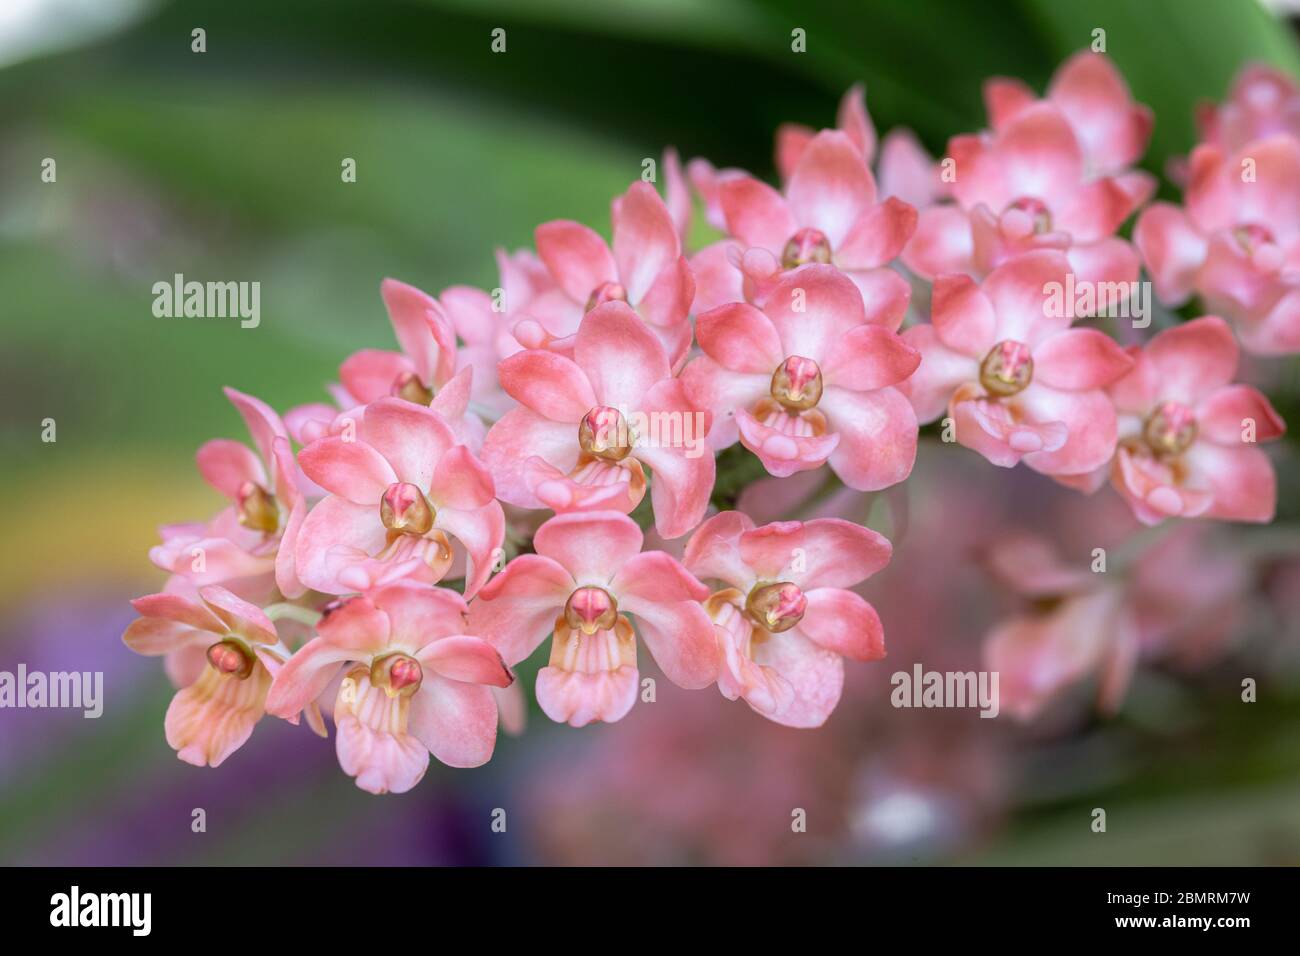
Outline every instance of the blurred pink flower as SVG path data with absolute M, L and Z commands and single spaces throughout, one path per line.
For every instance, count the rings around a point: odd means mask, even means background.
M 1201 144 L 1192 152 L 1184 207 L 1158 202 L 1141 214 L 1133 235 L 1162 303 L 1179 307 L 1194 293 L 1200 296 L 1206 310 L 1232 319 L 1245 349 L 1258 354 L 1287 354 L 1300 351 L 1300 138 L 1278 133 L 1266 139 L 1252 141 L 1231 152 L 1217 145 Z
M 1118 444 L 1114 459 L 1091 475 L 1066 482 L 1090 492 L 1108 478 L 1144 524 L 1156 524 L 1168 517 L 1204 517 L 1260 522 L 1272 520 L 1276 501 L 1276 476 L 1267 455 L 1254 444 L 1282 436 L 1286 426 L 1263 394 L 1249 385 L 1230 384 L 1237 370 L 1238 347 L 1227 324 L 1217 317 L 1208 316 L 1159 332 L 1144 348 L 1132 347 L 1133 370 L 1108 388 L 1118 412 Z
M 1197 120 L 1202 142 L 1214 145 L 1229 153 L 1236 151 L 1250 142 L 1284 133 L 1300 139 L 1300 87 L 1290 75 L 1282 70 L 1263 63 L 1252 63 L 1243 67 L 1235 77 L 1225 100 L 1221 103 L 1204 103 L 1197 109 Z

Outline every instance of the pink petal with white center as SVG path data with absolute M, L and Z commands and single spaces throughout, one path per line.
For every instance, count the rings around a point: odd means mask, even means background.
M 396 473 L 385 458 L 367 443 L 356 441 L 347 441 L 339 437 L 325 437 L 302 449 L 298 457 L 299 465 L 310 479 L 328 491 L 358 504 L 377 505 L 387 487 L 398 480 Z
M 602 238 L 592 229 L 573 221 L 557 220 L 539 225 L 535 231 L 535 241 L 538 254 L 557 283 L 572 300 L 579 303 L 585 303 L 596 288 L 605 283 L 618 281 L 618 272 L 614 257 Z
M 446 381 L 454 372 L 456 354 L 455 335 L 445 314 L 437 301 L 419 289 L 391 278 L 385 278 L 381 284 L 381 294 L 402 351 L 411 359 L 415 373 L 426 386 L 433 387 Z
M 770 186 L 746 175 L 723 180 L 718 187 L 719 206 L 725 218 L 727 232 L 747 245 L 761 247 L 778 256 L 782 253 L 785 244 L 800 226 L 785 199 Z
M 1022 413 L 1030 421 L 1064 424 L 1068 432 L 1067 440 L 1056 449 L 1045 448 L 1028 452 L 1024 459 L 1028 466 L 1044 474 L 1079 474 L 1093 471 L 1108 461 L 1114 453 L 1117 436 L 1117 425 L 1114 407 L 1109 398 L 1102 391 L 1065 392 L 1034 383 L 1016 397 Z
M 1256 388 L 1242 384 L 1233 384 L 1216 389 L 1203 399 L 1196 409 L 1199 438 L 1232 447 L 1241 445 L 1248 425 L 1253 425 L 1254 441 L 1270 441 L 1281 437 L 1286 431 L 1285 423 L 1265 396 Z
M 368 651 L 339 646 L 317 636 L 295 652 L 276 675 L 265 698 L 267 712 L 286 719 L 297 714 L 319 697 L 334 678 L 345 661 L 357 659 Z
M 579 450 L 577 422 L 555 422 L 528 408 L 515 408 L 508 412 L 489 430 L 483 445 L 482 460 L 492 474 L 497 498 L 510 504 L 526 508 L 545 507 L 534 492 L 528 469 L 530 458 L 538 457 L 562 474 L 570 472 L 577 463 Z
M 999 130 L 1017 115 L 1036 102 L 1038 98 L 1030 87 L 1018 78 L 992 77 L 985 81 L 982 87 L 982 95 L 990 126 L 994 131 Z
M 992 304 L 973 278 L 963 273 L 940 276 L 934 283 L 931 300 L 931 324 L 937 338 L 944 347 L 970 357 L 981 359 L 996 342 L 998 319 Z
M 685 567 L 698 578 L 715 579 L 747 593 L 756 580 L 756 572 L 745 563 L 739 549 L 740 536 L 755 527 L 753 521 L 740 511 L 727 511 L 714 516 L 700 525 L 687 544 L 683 560 Z
M 850 591 L 835 587 L 822 587 L 805 592 L 807 610 L 796 628 L 822 648 L 857 661 L 879 660 L 885 656 L 883 628 L 877 612 L 865 599 Z
M 308 587 L 327 593 L 343 593 L 361 588 L 348 588 L 340 578 L 351 566 L 370 563 L 371 556 L 382 551 L 386 543 L 386 531 L 380 518 L 377 504 L 361 505 L 331 494 L 308 512 L 299 532 L 295 553 L 297 574 Z
M 636 307 L 638 314 L 662 336 L 666 330 L 686 322 L 696 293 L 696 281 L 689 262 L 684 256 L 679 256 L 676 260 L 660 272 L 648 291 Z
M 625 515 L 614 512 L 582 512 L 554 516 L 540 527 L 534 537 L 534 548 L 538 554 L 550 558 L 566 569 L 579 584 L 602 584 L 611 581 L 627 561 L 641 550 L 644 536 L 636 523 Z
M 727 369 L 739 372 L 770 375 L 785 357 L 781 341 L 774 326 L 764 313 L 753 306 L 743 302 L 733 302 L 696 316 L 696 336 L 702 351 Z
M 147 656 L 170 655 L 191 646 L 196 646 L 203 650 L 220 639 L 221 631 L 214 632 L 207 629 L 198 629 L 188 624 L 161 617 L 145 616 L 132 621 L 123 634 L 123 642 L 136 653 Z
M 576 585 L 571 574 L 553 559 L 535 554 L 525 554 L 511 560 L 502 572 L 488 582 L 469 606 L 469 631 L 484 638 L 498 650 L 507 665 L 513 666 L 528 657 L 551 631 L 567 600 Z
M 1272 520 L 1276 511 L 1277 481 L 1273 466 L 1265 452 L 1255 447 L 1232 448 L 1207 442 L 1196 442 L 1185 455 L 1194 482 L 1209 485 L 1213 493 L 1213 503 L 1206 512 L 1206 516 L 1225 520 L 1264 523 Z
M 795 629 L 762 637 L 763 632 L 757 633 L 752 653 L 755 663 L 776 672 L 793 690 L 792 694 L 777 701 L 777 707 L 765 716 L 777 723 L 792 727 L 813 728 L 822 726 L 839 702 L 843 685 L 843 657 L 819 647 Z
M 741 442 L 760 459 L 770 474 L 779 477 L 786 477 L 795 473 L 820 467 L 831 456 L 841 437 L 833 431 L 818 435 L 816 429 L 805 419 L 778 409 L 766 414 L 761 421 L 747 410 L 739 408 L 734 415 Z
M 880 326 L 891 331 L 897 331 L 907 313 L 912 291 L 911 283 L 893 268 L 882 267 L 877 269 L 851 271 L 847 274 L 857 288 L 863 300 L 864 318 L 867 323 Z
M 223 587 L 211 585 L 199 588 L 199 595 L 207 606 L 222 622 L 227 631 L 252 643 L 275 645 L 279 640 L 275 626 L 260 608 L 238 597 Z
M 851 330 L 836 344 L 828 361 L 822 368 L 825 385 L 840 386 L 856 391 L 868 391 L 899 383 L 913 374 L 920 364 L 921 354 L 898 335 L 878 326 L 864 325 Z
M 730 240 L 720 240 L 704 247 L 689 260 L 695 281 L 695 295 L 691 310 L 698 316 L 727 304 L 744 300 L 743 277 L 738 264 L 743 247 Z
M 382 652 L 394 642 L 391 620 L 385 608 L 378 605 L 386 596 L 403 589 L 389 587 L 367 595 L 354 596 L 329 605 L 316 628 L 319 637 L 333 647 L 351 652 L 356 660 Z M 424 589 L 432 593 L 434 589 Z
M 709 594 L 709 590 L 672 556 L 662 551 L 648 551 L 632 556 L 611 583 L 611 589 L 621 599 L 627 597 L 655 603 L 666 603 L 688 601 L 703 601 Z
M 896 197 L 921 211 L 932 206 L 943 190 L 935 161 L 909 129 L 895 128 L 884 137 L 881 147 L 878 176 L 878 188 L 881 197 Z
M 631 185 L 618 203 L 613 219 L 613 254 L 629 303 L 639 303 L 660 273 L 680 256 L 680 240 L 670 212 L 651 184 L 638 181 Z
M 875 203 L 875 183 L 864 158 L 847 134 L 834 130 L 825 130 L 816 135 L 803 152 L 786 188 L 789 206 L 799 226 L 816 228 L 825 234 L 832 248 L 838 250 L 853 227 Z
M 1289 355 L 1300 351 L 1300 284 L 1292 283 L 1279 290 L 1282 294 L 1269 308 L 1263 317 L 1254 321 L 1242 321 L 1238 327 L 1238 333 L 1245 348 L 1254 354 L 1263 355 Z
M 483 585 L 491 573 L 504 541 L 505 521 L 503 509 L 498 502 L 492 501 L 482 507 L 465 510 L 449 507 L 440 508 L 435 520 L 435 529 L 443 531 L 455 538 L 465 549 L 467 561 L 464 592 L 467 599 L 472 598 Z
M 783 123 L 777 126 L 775 140 L 775 164 L 780 178 L 783 182 L 788 180 L 796 167 L 801 156 L 817 132 L 811 128 L 798 123 Z
M 419 691 L 412 697 L 408 720 L 409 731 L 441 762 L 452 767 L 466 768 L 480 766 L 488 762 L 494 752 L 497 723 L 497 705 L 489 687 L 446 679 L 436 674 L 427 676 Z
M 809 264 L 788 272 L 774 288 L 766 300 L 763 310 L 777 331 L 786 356 L 798 355 L 820 363 L 828 357 L 830 350 L 842 335 L 866 320 L 861 295 L 851 280 L 832 265 Z
M 470 510 L 482 507 L 493 501 L 495 496 L 493 480 L 490 471 L 464 445 L 456 445 L 439 459 L 429 486 L 429 496 L 435 507 L 445 505 L 460 510 Z
M 1081 186 L 1054 211 L 1054 227 L 1069 233 L 1077 242 L 1092 242 L 1111 236 L 1138 206 L 1138 202 L 1118 181 L 1104 177 Z
M 876 491 L 900 482 L 910 474 L 916 457 L 918 425 L 915 412 L 908 400 L 897 388 L 889 387 L 866 392 L 859 392 L 835 386 L 828 386 L 819 407 L 826 414 L 829 426 L 840 439 L 829 458 L 831 468 L 846 485 L 858 491 Z
M 132 607 L 144 618 L 155 618 L 215 634 L 224 634 L 228 629 L 226 624 L 206 603 L 178 593 L 160 592 L 131 600 Z
M 865 99 L 865 86 L 861 83 L 855 83 L 845 92 L 838 105 L 836 117 L 837 128 L 844 132 L 863 156 L 868 166 L 872 161 L 876 148 L 876 133 L 874 125 L 867 111 Z
M 739 538 L 740 556 L 759 579 L 792 582 L 802 589 L 845 588 L 859 584 L 886 566 L 892 556 L 892 546 L 882 535 L 853 522 L 836 518 L 821 518 L 803 522 L 794 521 L 776 522 L 744 531 Z
M 263 706 L 271 679 L 265 668 L 257 664 L 248 678 L 243 680 L 221 674 L 208 666 L 195 683 L 177 693 L 168 708 L 164 722 L 166 738 L 181 760 L 196 766 L 218 766 L 250 737 L 253 729 L 264 713 Z
M 1058 69 L 1048 90 L 1048 96 L 1064 113 L 1078 136 L 1085 153 L 1100 172 L 1118 171 L 1137 161 L 1145 150 L 1154 123 L 1150 108 L 1133 102 L 1128 86 L 1110 59 L 1104 55 L 1085 50 L 1075 54 Z
M 515 679 L 494 647 L 481 638 L 465 635 L 453 635 L 430 642 L 415 656 L 423 668 L 450 680 L 505 688 Z
M 903 263 L 917 275 L 930 280 L 947 273 L 965 273 L 970 271 L 974 249 L 970 220 L 967 212 L 957 205 L 943 204 L 923 209 L 919 214 L 914 233 L 901 253 Z
M 437 413 L 429 409 L 398 398 L 383 398 L 368 405 L 358 431 L 358 437 L 382 455 L 392 467 L 398 481 L 412 483 L 422 490 L 429 488 L 437 461 L 457 443 L 451 429 Z
M 1076 328 L 1066 330 L 1043 340 L 1034 350 L 1034 378 L 1042 384 L 1057 389 L 1075 391 L 1104 388 L 1112 384 L 1133 369 L 1133 360 L 1112 338 L 1097 329 Z
M 706 441 L 711 425 L 709 413 L 698 409 L 689 398 L 684 383 L 679 379 L 663 379 L 645 394 L 642 409 L 650 416 L 649 423 L 659 422 L 657 435 L 641 436 L 634 451 L 635 457 L 652 468 L 651 494 L 657 530 L 665 538 L 675 538 L 695 527 L 703 517 L 715 482 L 715 459 Z
M 498 373 L 504 390 L 515 399 L 534 411 L 555 421 L 577 423 L 598 402 L 589 380 L 581 367 L 572 360 L 546 350 L 530 349 L 515 354 L 501 361 L 498 367 Z
M 304 446 L 328 434 L 329 426 L 339 414 L 339 409 L 334 406 L 323 403 L 310 403 L 289 409 L 285 414 L 284 419 L 286 427 L 294 441 Z
M 1161 301 L 1170 306 L 1180 306 L 1191 294 L 1195 284 L 1197 271 L 1205 260 L 1208 248 L 1207 241 L 1181 209 L 1168 203 L 1155 203 L 1140 214 L 1134 229 L 1133 238 L 1154 283 L 1157 294 Z
M 738 411 L 751 408 L 769 394 L 771 374 L 753 374 L 732 372 L 705 354 L 692 360 L 683 371 L 681 379 L 693 406 L 711 411 L 709 444 L 716 451 L 735 443 L 740 438 L 734 415 Z
M 228 387 L 222 391 L 241 414 L 261 458 L 265 462 L 270 462 L 272 458 L 274 441 L 277 437 L 288 437 L 287 431 L 279 416 L 268 404 L 256 398 Z
M 1206 316 L 1159 332 L 1146 346 L 1146 355 L 1159 382 L 1160 400 L 1171 400 L 1193 405 L 1214 391 L 1228 384 L 1235 374 L 1239 355 L 1236 341 L 1227 323 L 1215 316 Z
M 886 264 L 898 256 L 916 231 L 918 220 L 917 209 L 900 199 L 892 197 L 872 206 L 855 222 L 841 245 L 836 249 L 835 260 L 840 267 L 852 270 L 872 268 Z
M 692 601 L 662 602 L 623 590 L 618 596 L 620 611 L 634 615 L 638 632 L 653 658 L 669 680 L 685 689 L 700 689 L 715 682 L 720 664 L 719 650 L 713 624 L 699 603 Z
M 339 371 L 340 383 L 353 400 L 364 404 L 393 394 L 395 385 L 403 375 L 416 375 L 414 363 L 404 353 L 374 349 L 364 349 L 351 354 L 341 365 Z
M 638 409 L 647 391 L 657 382 L 671 376 L 668 359 L 657 337 L 625 302 L 607 302 L 588 313 L 580 326 L 574 348 L 575 358 L 590 385 L 596 399 L 579 413 L 579 419 L 595 404 L 630 410 Z M 570 385 L 568 393 L 573 394 L 574 388 Z
M 1063 199 L 1073 194 L 1082 180 L 1084 171 L 1082 150 L 1068 121 L 1058 108 L 1047 103 L 1039 102 L 1018 113 L 998 133 L 995 150 L 1003 184 L 1001 194 L 973 196 L 964 184 L 959 160 L 957 178 L 952 190 L 967 207 L 981 200 L 997 210 L 1020 196 L 1036 197 L 1053 209 Z
M 251 481 L 263 487 L 267 487 L 267 476 L 262 463 L 251 449 L 243 443 L 226 439 L 213 439 L 201 446 L 196 455 L 197 464 L 201 475 L 208 484 L 227 498 L 236 499 L 243 483 Z
M 991 304 L 997 317 L 993 340 L 1013 339 L 1033 347 L 1046 336 L 1069 327 L 1073 319 L 1068 309 L 1055 310 L 1050 307 L 1053 289 L 1064 289 L 1070 268 L 1069 261 L 1063 253 L 1055 250 L 1036 250 L 1019 256 L 995 269 L 983 282 L 981 290 Z
M 1122 283 L 1130 285 L 1137 282 L 1140 269 L 1140 261 L 1136 250 L 1128 241 L 1115 237 L 1109 237 L 1093 243 L 1079 243 L 1071 245 L 1065 252 L 1076 278 L 1076 288 L 1086 283 L 1098 288 L 1110 283 Z
M 916 372 L 897 387 L 909 399 L 921 423 L 928 423 L 943 415 L 956 388 L 963 383 L 975 381 L 979 374 L 979 360 L 948 348 L 940 339 L 933 325 L 919 324 L 906 329 L 901 337 L 919 352 L 922 358 Z
M 632 666 L 624 665 L 613 670 L 569 670 L 548 666 L 538 671 L 535 690 L 539 705 L 548 718 L 558 723 L 566 723 L 576 728 L 584 727 L 593 722 L 614 723 L 626 716 L 636 701 L 638 686 L 638 670 Z

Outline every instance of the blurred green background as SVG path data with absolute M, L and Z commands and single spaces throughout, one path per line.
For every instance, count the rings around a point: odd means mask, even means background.
M 529 245 L 535 224 L 564 216 L 608 232 L 609 203 L 664 146 L 771 178 L 773 129 L 784 120 L 831 126 L 839 94 L 861 79 L 878 130 L 909 125 L 936 154 L 950 135 L 984 125 L 979 83 L 990 74 L 1018 75 L 1041 91 L 1057 64 L 1104 28 L 1109 53 L 1158 120 L 1144 166 L 1157 173 L 1194 143 L 1193 105 L 1222 97 L 1234 72 L 1250 59 L 1300 71 L 1292 30 L 1251 0 L 1009 0 L 1005 2 L 744 0 L 369 2 L 318 0 L 81 3 L 10 0 L 0 19 L 0 391 L 1 604 L 8 647 L 69 648 L 66 668 L 92 633 L 110 670 L 108 712 L 91 730 L 73 725 L 44 746 L 0 712 L 0 862 L 339 862 L 331 837 L 344 827 L 383 834 L 402 821 L 331 767 L 331 750 L 276 726 L 276 740 L 325 753 L 295 780 L 262 775 L 276 760 L 242 753 L 216 773 L 181 766 L 162 742 L 161 718 L 169 692 L 155 663 L 134 660 L 116 640 L 130 613 L 121 600 L 162 584 L 145 556 L 158 524 L 204 516 L 218 504 L 193 470 L 192 450 L 212 435 L 244 436 L 219 387 L 232 384 L 281 408 L 322 397 L 343 356 L 362 346 L 388 347 L 392 338 L 377 292 L 387 274 L 436 292 L 450 283 L 496 286 L 493 248 Z M 1300 801 L 1300 720 L 1293 700 L 1266 742 L 1244 727 L 1212 742 L 1214 759 L 1189 773 L 1178 757 L 1152 752 L 1150 781 L 1109 794 L 1148 821 L 1142 840 L 1096 848 L 1068 801 L 1042 800 L 1014 819 L 984 859 L 994 862 L 1118 862 L 1258 859 L 1254 842 L 1231 835 L 1260 821 L 1294 850 Z M 533 859 L 458 836 L 457 814 L 514 771 L 543 727 L 503 745 L 497 763 L 466 782 L 433 772 L 400 813 L 450 821 L 404 862 Z M 151 287 L 177 273 L 200 280 L 260 281 L 262 325 L 245 331 L 235 320 L 154 318 Z M 181 810 L 177 833 L 188 833 L 188 806 L 228 807 L 220 841 L 183 845 L 157 836 L 145 808 L 160 793 Z M 1197 840 L 1207 823 L 1228 817 L 1222 840 Z M 42 158 L 57 160 L 57 184 L 40 182 Z M 790 30 L 807 30 L 807 53 L 791 53 Z M 42 419 L 56 419 L 57 443 L 40 442 Z M 207 52 L 191 53 L 192 28 L 206 29 Z M 490 52 L 491 30 L 506 29 L 507 52 Z M 343 158 L 357 160 L 357 182 L 340 182 Z

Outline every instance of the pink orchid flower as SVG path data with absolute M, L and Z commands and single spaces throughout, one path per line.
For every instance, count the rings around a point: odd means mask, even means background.
M 1048 87 L 1047 101 L 1059 109 L 1071 126 L 1083 151 L 1087 175 L 1114 175 L 1126 172 L 1145 153 L 1154 120 L 1152 111 L 1146 106 L 1133 101 L 1128 85 L 1111 60 L 1103 54 L 1082 50 L 1073 55 L 1059 67 Z M 998 133 L 1019 115 L 1040 101 L 1026 84 L 1016 79 L 995 76 L 984 83 L 983 94 L 991 128 Z
M 202 587 L 191 596 L 173 591 L 144 596 L 131 602 L 141 617 L 130 624 L 122 636 L 128 647 L 143 656 L 167 656 L 169 675 L 181 685 L 164 718 L 166 739 L 182 761 L 198 766 L 218 766 L 247 740 L 263 714 L 273 671 L 288 655 L 273 624 L 259 608 L 239 598 L 226 589 L 215 585 Z M 312 728 L 323 734 L 319 713 L 306 701 L 285 716 L 296 722 L 298 713 L 307 708 Z
M 778 723 L 796 727 L 821 727 L 839 701 L 844 681 L 843 657 L 867 662 L 885 657 L 883 632 L 878 615 L 869 603 L 849 589 L 886 566 L 893 550 L 885 537 L 852 522 L 829 518 L 800 522 L 776 522 L 756 528 L 750 517 L 732 510 L 709 518 L 690 539 L 685 556 L 686 568 L 698 577 L 720 581 L 723 586 L 704 604 L 715 625 L 724 656 L 717 685 L 727 699 L 744 698 L 755 711 Z
M 1062 109 L 1046 100 L 1016 110 L 995 132 L 953 137 L 947 149 L 956 174 L 950 188 L 956 203 L 935 206 L 921 212 L 917 228 L 902 257 L 909 269 L 926 279 L 960 271 L 979 279 L 1018 254 L 1040 248 L 1065 251 L 1078 278 L 1089 283 L 1136 282 L 1139 264 L 1135 250 L 1113 233 L 1154 192 L 1155 181 L 1148 173 L 1132 172 L 1100 176 L 1090 172 L 1084 146 Z
M 202 445 L 195 456 L 203 479 L 231 502 L 211 522 L 162 528 L 163 543 L 149 552 L 155 564 L 198 585 L 244 583 L 235 589 L 257 592 L 253 582 L 274 572 L 274 583 L 286 597 L 296 598 L 307 590 L 297 576 L 293 552 L 297 533 L 307 509 L 302 487 L 307 484 L 294 459 L 285 425 L 268 404 L 228 387 L 224 393 L 241 414 L 257 451 L 238 441 L 217 438 Z
M 1133 362 L 1113 340 L 1096 329 L 1072 329 L 1073 311 L 1069 300 L 1053 303 L 1052 289 L 1063 289 L 1070 266 L 1063 253 L 1048 250 L 1026 253 L 995 269 L 980 286 L 967 275 L 942 275 L 933 287 L 931 324 L 912 326 L 902 337 L 922 353 L 922 361 L 917 373 L 903 384 L 922 422 L 934 421 L 947 411 L 953 421 L 957 441 L 983 454 L 991 463 L 1009 468 L 1022 460 L 1036 471 L 1052 475 L 1089 473 L 1111 459 L 1117 440 L 1116 412 L 1104 390 L 1132 368 Z
M 299 575 L 312 589 L 334 594 L 362 591 L 408 578 L 429 585 L 445 577 L 454 557 L 449 537 L 459 542 L 466 554 L 465 594 L 472 596 L 486 579 L 504 539 L 504 513 L 495 498 L 491 474 L 464 445 L 456 444 L 451 428 L 434 410 L 399 398 L 381 398 L 367 406 L 351 440 L 345 435 L 324 437 L 301 450 L 298 460 L 305 474 L 330 493 L 309 512 L 299 532 L 296 555 Z
M 350 418 L 358 407 L 388 396 L 395 396 L 421 406 L 431 407 L 445 419 L 461 443 L 477 448 L 486 429 L 480 417 L 469 407 L 474 388 L 474 369 L 468 362 L 458 369 L 457 333 L 442 303 L 417 288 L 388 277 L 381 284 L 381 294 L 401 350 L 362 349 L 347 358 L 339 368 L 339 385 L 332 389 L 338 407 L 316 402 L 292 409 L 285 418 L 295 438 L 304 445 L 331 434 L 341 413 Z M 460 287 L 450 290 L 458 312 L 477 303 L 467 303 Z
M 550 518 L 535 534 L 535 554 L 520 555 L 486 585 L 469 609 L 470 630 L 489 641 L 512 667 L 532 654 L 549 632 L 553 635 L 549 665 L 539 672 L 536 685 L 537 700 L 549 718 L 578 727 L 594 721 L 617 721 L 635 704 L 639 684 L 636 646 L 629 614 L 635 619 L 640 636 L 664 674 L 686 690 L 706 687 L 718 677 L 719 653 L 711 622 L 699 603 L 709 592 L 674 559 L 662 551 L 641 551 L 644 536 L 634 521 L 619 512 L 567 513 Z
M 638 180 L 612 204 L 613 236 L 612 249 L 593 229 L 568 219 L 544 223 L 534 232 L 537 251 L 557 286 L 534 297 L 524 309 L 532 321 L 522 321 L 513 331 L 521 343 L 533 348 L 551 348 L 567 354 L 584 315 L 608 301 L 625 302 L 656 333 L 675 368 L 690 346 L 690 328 L 687 317 L 694 294 L 694 281 L 673 216 L 652 185 Z
M 1238 364 L 1238 346 L 1226 322 L 1209 315 L 1160 332 L 1143 348 L 1132 347 L 1133 369 L 1108 389 L 1118 411 L 1118 445 L 1114 461 L 1077 485 L 1088 491 L 1108 478 L 1144 524 L 1153 525 L 1168 517 L 1204 517 L 1265 523 L 1273 518 L 1276 500 L 1276 476 L 1266 453 L 1255 444 L 1281 437 L 1286 426 L 1263 394 L 1249 385 L 1231 384 Z
M 643 463 L 652 469 L 651 493 L 657 529 L 666 538 L 677 537 L 692 529 L 703 517 L 715 476 L 713 456 L 705 441 L 709 426 L 708 415 L 690 402 L 680 379 L 673 377 L 668 358 L 658 338 L 625 302 L 611 301 L 595 308 L 583 319 L 574 339 L 573 359 L 542 349 L 525 350 L 500 362 L 499 373 L 504 389 L 523 406 L 508 412 L 489 430 L 483 453 L 503 501 L 525 508 L 551 508 L 557 512 L 612 509 L 629 512 L 641 501 L 646 487 Z
M 383 587 L 330 605 L 317 627 L 317 636 L 297 651 L 276 675 L 267 698 L 267 711 L 280 717 L 295 713 L 317 698 L 343 672 L 334 708 L 337 754 L 341 766 L 363 790 L 376 794 L 409 792 L 427 771 L 430 753 L 449 767 L 478 767 L 491 759 L 499 716 L 492 690 L 509 686 L 514 678 L 497 653 L 485 640 L 465 634 L 465 602 L 454 591 L 407 583 Z
M 691 361 L 682 376 L 694 401 L 714 413 L 710 442 L 721 449 L 738 440 L 760 457 L 769 472 L 778 477 L 816 468 L 827 461 L 844 483 L 857 490 L 878 490 L 907 478 L 916 455 L 917 418 L 897 386 L 916 370 L 921 357 L 886 324 L 869 320 L 856 285 L 830 265 L 807 265 L 786 274 L 774 287 L 762 310 L 745 303 L 731 303 L 698 316 L 696 333 L 703 355 Z
M 762 304 L 761 288 L 777 283 L 784 272 L 809 263 L 834 264 L 858 285 L 871 322 L 897 329 L 907 309 L 912 288 L 903 277 L 885 266 L 898 255 L 916 228 L 916 209 L 894 197 L 878 201 L 876 184 L 862 152 L 847 133 L 827 129 L 814 136 L 803 149 L 783 193 L 747 175 L 733 175 L 719 180 L 718 194 L 728 233 L 746 247 L 741 266 L 746 278 L 761 293 L 752 297 L 755 304 Z M 705 289 L 704 298 L 716 301 L 717 296 Z
M 1300 139 L 1300 86 L 1286 71 L 1261 63 L 1251 63 L 1242 68 L 1234 79 L 1226 100 L 1220 104 L 1206 103 L 1197 109 L 1197 120 L 1202 142 L 1217 146 L 1227 153 L 1235 152 L 1248 143 L 1282 133 Z
M 877 177 L 880 198 L 896 197 L 918 209 L 927 207 L 946 194 L 947 189 L 940 179 L 938 166 L 911 131 L 905 128 L 896 128 L 889 131 L 880 143 Z M 852 86 L 841 98 L 836 117 L 836 128 L 848 136 L 870 167 L 876 160 L 877 136 L 874 124 L 866 108 L 865 87 L 860 83 Z M 817 131 L 800 124 L 786 123 L 777 128 L 776 165 L 782 181 L 788 181 Z
M 1200 144 L 1192 153 L 1184 208 L 1157 202 L 1141 214 L 1133 235 L 1162 303 L 1178 307 L 1196 292 L 1208 310 L 1233 320 L 1245 349 L 1258 354 L 1288 354 L 1300 351 L 1300 139 L 1282 133 L 1249 143 L 1232 154 L 1215 145 Z

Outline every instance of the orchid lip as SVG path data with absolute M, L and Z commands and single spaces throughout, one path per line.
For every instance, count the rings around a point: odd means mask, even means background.
M 1047 205 L 1036 197 L 1026 196 L 1014 200 L 1006 206 L 1004 213 L 1012 211 L 1023 213 L 1029 217 L 1033 234 L 1040 235 L 1051 231 L 1053 223 L 1051 213 Z
M 564 620 L 569 627 L 580 630 L 587 635 L 614 627 L 618 617 L 618 607 L 616 599 L 605 589 L 597 586 L 583 586 L 572 592 L 564 607 Z
M 773 374 L 770 386 L 771 397 L 786 409 L 793 412 L 805 412 L 817 406 L 823 394 L 823 380 L 820 368 L 814 360 L 800 356 L 788 356 Z
M 584 415 L 579 425 L 578 441 L 583 452 L 597 458 L 614 462 L 621 461 L 631 453 L 633 443 L 626 417 L 618 410 L 608 406 L 595 406 Z
M 1198 426 L 1193 411 L 1181 402 L 1165 401 L 1158 404 L 1143 423 L 1143 438 L 1150 449 L 1157 454 L 1171 456 L 1180 454 L 1192 445 L 1198 433 Z
M 781 263 L 784 269 L 792 269 L 809 263 L 830 264 L 832 260 L 832 252 L 829 240 L 823 231 L 813 228 L 805 228 L 797 231 L 787 242 L 782 252 Z
M 436 510 L 417 486 L 407 482 L 398 482 L 389 486 L 382 496 L 380 504 L 380 517 L 385 528 L 392 532 L 422 536 L 432 530 L 436 517 Z
M 791 629 L 801 621 L 807 609 L 807 598 L 798 586 L 789 581 L 755 585 L 746 599 L 744 609 L 747 617 L 756 625 L 768 631 L 779 633 Z
M 980 383 L 989 394 L 996 397 L 1008 397 L 1023 391 L 1032 381 L 1034 363 L 1028 345 L 1014 340 L 1005 340 L 996 344 L 989 352 L 981 363 L 979 377 Z
M 210 666 L 221 674 L 243 680 L 251 676 L 255 665 L 255 657 L 249 648 L 238 640 L 231 637 L 208 646 L 206 657 Z
M 423 679 L 423 670 L 418 660 L 402 652 L 392 652 L 375 658 L 371 664 L 369 675 L 371 685 L 383 689 L 389 697 L 412 696 L 419 688 Z
M 611 301 L 617 301 L 628 302 L 627 289 L 620 283 L 611 281 L 601 283 L 592 292 L 586 304 L 584 312 L 589 312 L 601 305 Z
M 237 518 L 240 525 L 251 530 L 272 534 L 278 529 L 280 517 L 278 504 L 274 496 L 259 484 L 251 480 L 241 483 L 236 496 Z
M 391 391 L 391 395 L 422 406 L 427 406 L 432 402 L 435 393 L 432 389 L 424 385 L 416 374 L 410 370 L 400 374 L 394 381 Z

